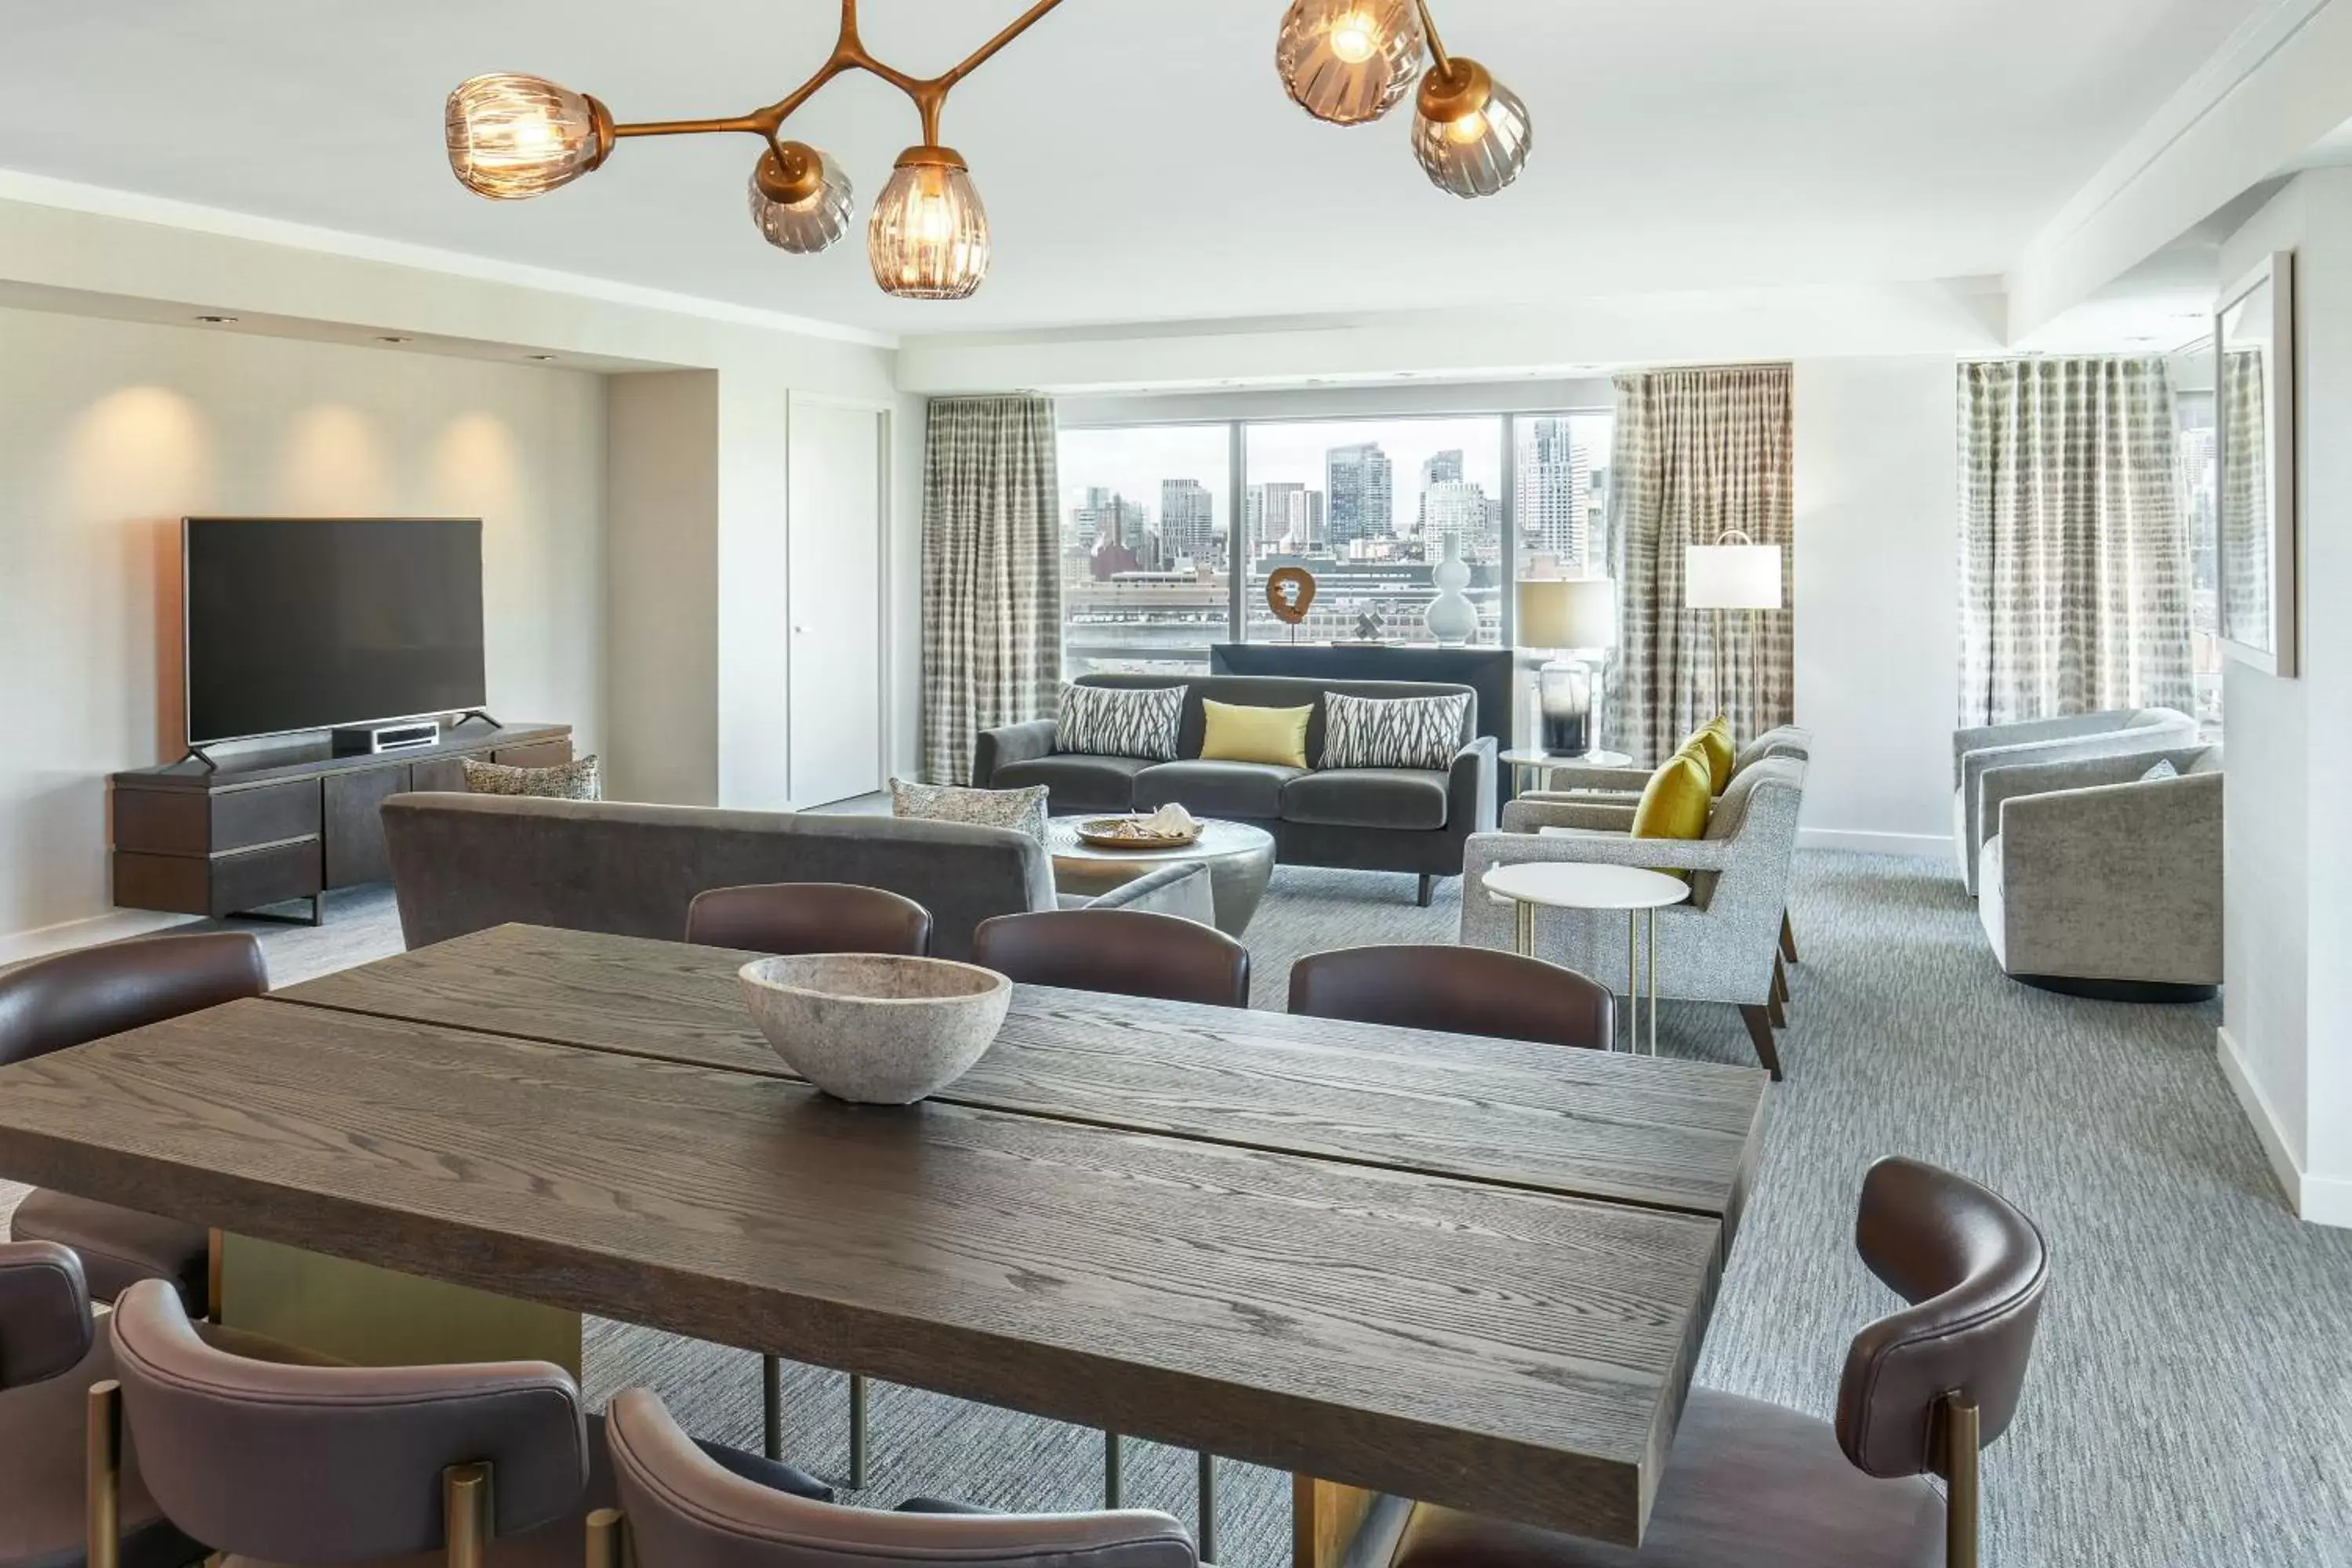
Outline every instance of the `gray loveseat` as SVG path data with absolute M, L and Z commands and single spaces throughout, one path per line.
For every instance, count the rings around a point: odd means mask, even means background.
M 1468 687 L 1435 683 L 1318 680 L 1282 677 L 1213 676 L 1194 678 L 1108 674 L 1082 677 L 1076 685 L 1122 688 L 1187 688 L 1174 762 L 1056 752 L 1056 722 L 1042 720 L 982 732 L 975 749 L 974 783 L 989 789 L 1046 785 L 1055 815 L 1152 810 L 1173 801 L 1198 816 L 1251 823 L 1273 834 L 1280 863 L 1418 874 L 1420 902 L 1428 903 L 1434 878 L 1460 875 L 1468 836 L 1495 826 L 1496 743 L 1478 736 L 1475 695 Z M 1313 707 L 1305 755 L 1319 763 L 1325 745 L 1325 695 L 1331 692 L 1378 700 L 1471 693 L 1456 749 L 1446 770 L 1330 770 L 1202 760 L 1204 700 L 1237 706 Z
M 1082 901 L 1056 898 L 1047 853 L 1034 838 L 1012 829 L 882 817 L 435 793 L 395 795 L 382 808 L 404 938 L 412 948 L 510 922 L 679 941 L 693 896 L 709 888 L 771 882 L 844 882 L 882 888 L 921 902 L 934 916 L 933 953 L 965 959 L 976 924 L 995 915 L 1065 907 Z M 1197 864 L 1175 861 L 1091 901 L 1095 906 L 1148 909 L 1208 922 L 1212 917 L 1209 874 Z

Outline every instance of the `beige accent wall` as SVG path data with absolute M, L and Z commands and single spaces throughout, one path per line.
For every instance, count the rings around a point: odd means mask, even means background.
M 0 955 L 48 943 L 26 935 L 109 914 L 106 773 L 178 754 L 176 521 L 184 514 L 478 516 L 483 517 L 489 707 L 503 719 L 571 721 L 591 749 L 605 730 L 604 378 L 556 369 L 44 312 L 0 310 Z

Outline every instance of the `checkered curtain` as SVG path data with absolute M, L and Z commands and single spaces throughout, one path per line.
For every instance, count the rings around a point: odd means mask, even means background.
M 1757 543 L 1781 547 L 1785 605 L 1793 539 L 1790 369 L 1786 365 L 1666 370 L 1619 375 L 1608 502 L 1612 568 L 1616 585 L 1620 643 L 1609 671 L 1601 743 L 1650 765 L 1718 712 L 1727 715 L 1740 742 L 1793 720 L 1793 611 L 1694 610 L 1685 607 L 1685 546 L 1712 544 L 1735 529 Z
M 1055 714 L 1061 686 L 1061 599 L 1056 519 L 1055 421 L 1051 400 L 1028 395 L 933 399 L 927 426 L 923 570 L 923 774 L 931 783 L 970 783 L 975 737 L 982 731 Z
M 1962 574 L 1960 724 L 1972 727 L 2150 705 L 2192 710 L 2188 529 L 2181 496 L 2175 392 L 2164 358 L 2089 357 L 1964 363 L 1959 367 Z
M 2221 625 L 2224 634 L 2256 646 L 2272 646 L 2270 605 L 2273 578 L 2270 521 L 2273 504 L 2268 465 L 2269 414 L 2263 353 L 2253 350 L 2227 352 L 2220 361 L 2224 393 L 2221 405 L 2229 427 L 2222 433 L 2221 504 L 2220 509 L 2222 602 Z

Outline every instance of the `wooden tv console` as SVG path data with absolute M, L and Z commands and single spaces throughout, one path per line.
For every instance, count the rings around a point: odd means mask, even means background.
M 572 759 L 571 726 L 559 724 L 487 725 L 478 722 L 446 731 L 436 744 L 383 754 L 334 754 L 324 737 L 223 757 L 212 770 L 197 760 L 111 774 L 112 901 L 125 908 L 217 917 L 307 899 L 311 924 L 320 923 L 322 891 L 387 879 L 390 872 L 379 808 L 385 798 L 407 791 L 464 790 L 464 758 L 522 766 L 551 766 Z

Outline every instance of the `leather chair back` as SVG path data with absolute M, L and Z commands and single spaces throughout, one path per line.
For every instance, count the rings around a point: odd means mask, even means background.
M 1608 1048 L 1613 1031 L 1613 999 L 1609 988 L 1570 969 L 1513 953 L 1478 947 L 1400 945 L 1343 949 L 1301 958 L 1291 970 L 1289 1010 L 1293 1014 L 1480 1036 L 1540 1041 L 1577 1047 Z
M 72 1249 L 48 1241 L 29 1240 L 0 1243 L 0 1390 L 26 1386 L 62 1374 L 81 1363 L 95 1344 L 91 1307 L 79 1258 Z
M 919 902 L 884 889 L 842 883 L 766 883 L 711 889 L 698 894 L 689 905 L 685 940 L 691 943 L 784 955 L 867 952 L 915 956 L 929 955 L 932 929 L 932 916 Z
M 636 1568 L 887 1568 L 896 1563 L 945 1568 L 965 1563 L 1002 1568 L 1198 1568 L 1194 1545 L 1181 1525 L 1165 1514 L 1143 1510 L 1044 1515 L 890 1512 L 818 1502 L 756 1484 L 720 1468 L 688 1440 L 651 1390 L 635 1388 L 617 1394 L 608 1408 L 606 1427 L 615 1482 Z
M 2002 1198 L 1969 1179 L 1916 1161 L 1891 1157 L 1874 1163 L 1864 1184 L 1856 1227 L 1856 1247 L 1872 1272 L 1912 1305 L 1865 1327 L 1852 1342 L 1841 1382 L 1835 1424 L 1840 1445 L 1856 1468 L 1876 1477 L 1948 1473 L 1937 1405 L 1944 1394 L 1957 1393 L 1977 1404 L 1979 1444 L 1988 1446 L 2006 1429 L 2016 1409 L 2031 1355 L 2047 1278 L 2046 1246 L 2033 1224 Z
M 172 1289 L 152 1279 L 134 1286 L 117 1301 L 110 1330 L 127 1430 L 147 1487 L 163 1511 L 185 1532 L 225 1552 L 277 1563 L 353 1562 L 439 1551 L 444 1545 L 443 1471 L 453 1465 L 488 1463 L 497 1535 L 514 1535 L 560 1520 L 578 1507 L 589 1475 L 587 1434 L 573 1379 L 552 1363 L 523 1363 L 393 1368 L 289 1365 L 232 1355 L 199 1339 Z
M 997 917 L 982 923 L 974 933 L 972 962 L 1021 983 L 1213 1005 L 1247 1007 L 1250 989 L 1250 955 L 1244 945 L 1213 928 L 1174 916 L 1138 910 L 1054 910 Z
M 19 1061 L 268 991 L 268 974 L 259 942 L 247 932 L 214 932 L 137 939 L 81 949 L 34 961 L 0 973 L 0 1066 Z

